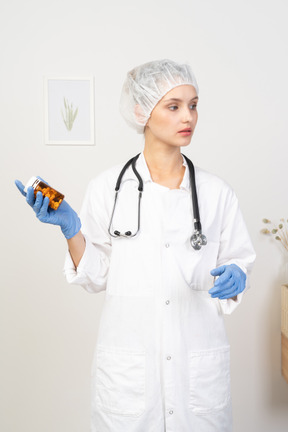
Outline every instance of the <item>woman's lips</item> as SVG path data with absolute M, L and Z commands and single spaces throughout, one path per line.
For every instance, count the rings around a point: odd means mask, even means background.
M 183 136 L 187 136 L 191 135 L 192 131 L 192 130 L 191 128 L 188 128 L 184 129 L 178 132 L 180 134 Z

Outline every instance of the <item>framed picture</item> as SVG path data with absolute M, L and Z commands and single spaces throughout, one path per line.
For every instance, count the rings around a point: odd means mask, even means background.
M 45 143 L 49 145 L 94 145 L 94 81 L 93 77 L 83 78 L 52 78 L 44 77 L 44 84 L 45 122 Z

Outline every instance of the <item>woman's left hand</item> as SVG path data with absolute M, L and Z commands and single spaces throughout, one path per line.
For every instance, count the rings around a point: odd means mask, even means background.
M 209 291 L 212 298 L 218 297 L 220 299 L 226 299 L 234 297 L 241 293 L 245 289 L 246 279 L 246 275 L 235 263 L 230 265 L 224 265 L 220 267 L 214 269 L 210 272 L 212 276 L 219 276 L 216 280 L 213 287 Z

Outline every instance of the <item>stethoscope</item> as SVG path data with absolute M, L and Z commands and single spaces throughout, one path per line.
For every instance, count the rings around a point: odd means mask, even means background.
M 139 233 L 140 229 L 140 225 L 141 201 L 143 190 L 143 181 L 139 173 L 136 168 L 136 162 L 140 154 L 140 153 L 129 160 L 124 166 L 120 173 L 116 183 L 115 190 L 115 196 L 113 209 L 108 230 L 110 235 L 115 238 L 121 238 L 119 237 L 130 238 L 135 237 Z M 131 164 L 134 173 L 138 180 L 138 225 L 134 234 L 130 231 L 123 233 L 117 230 L 111 231 L 112 224 L 120 188 L 122 179 L 126 171 Z M 195 174 L 194 166 L 191 160 L 187 156 L 183 155 L 187 163 L 189 169 L 190 185 L 191 189 L 192 201 L 194 220 L 194 232 L 190 239 L 191 246 L 196 250 L 200 250 L 203 245 L 204 247 L 207 243 L 207 239 L 206 236 L 202 234 L 202 230 L 199 211 L 198 200 L 196 189 Z

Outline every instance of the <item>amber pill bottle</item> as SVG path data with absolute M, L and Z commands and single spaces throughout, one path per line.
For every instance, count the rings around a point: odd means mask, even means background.
M 34 190 L 34 192 L 35 198 L 38 191 L 42 193 L 44 197 L 48 197 L 49 199 L 49 205 L 52 209 L 57 210 L 64 198 L 64 195 L 53 188 L 47 184 L 45 182 L 34 176 L 30 178 L 25 187 L 25 191 L 27 192 L 28 187 L 32 186 Z

